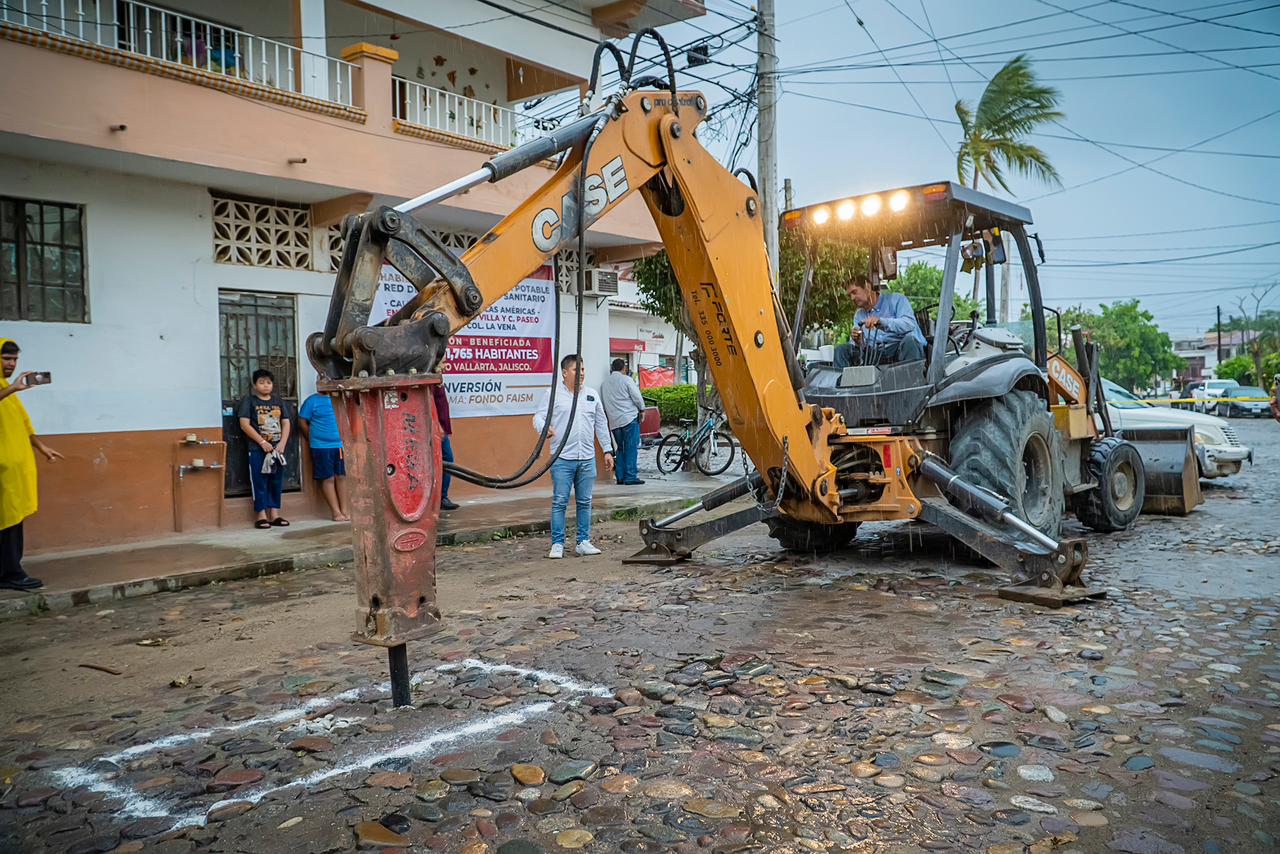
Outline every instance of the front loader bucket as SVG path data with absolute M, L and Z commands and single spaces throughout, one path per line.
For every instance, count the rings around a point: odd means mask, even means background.
M 1145 514 L 1184 516 L 1204 501 L 1199 482 L 1199 471 L 1194 443 L 1194 432 L 1192 427 L 1130 428 L 1120 430 L 1120 436 L 1137 447 L 1145 465 L 1145 500 L 1141 510 Z

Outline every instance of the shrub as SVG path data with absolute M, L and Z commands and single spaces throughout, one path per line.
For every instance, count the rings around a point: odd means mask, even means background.
M 658 405 L 663 423 L 673 423 L 682 418 L 692 419 L 696 418 L 696 387 L 692 384 L 678 384 L 674 385 L 642 389 L 642 396 L 651 400 Z

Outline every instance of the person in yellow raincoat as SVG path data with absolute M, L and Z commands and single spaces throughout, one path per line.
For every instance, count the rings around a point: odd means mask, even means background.
M 0 366 L 3 370 L 3 377 L 0 381 L 0 588 L 19 590 L 32 590 L 43 586 L 41 581 L 27 575 L 21 565 L 24 547 L 23 538 L 23 520 L 37 510 L 37 473 L 34 452 L 39 451 L 50 462 L 62 459 L 63 455 L 47 446 L 37 437 L 25 408 L 17 395 L 30 387 L 31 372 L 25 372 L 9 382 L 16 369 L 20 350 L 15 341 L 0 337 Z

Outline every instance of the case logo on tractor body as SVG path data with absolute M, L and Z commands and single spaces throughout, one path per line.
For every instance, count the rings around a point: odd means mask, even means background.
M 1056 355 L 1049 360 L 1048 368 L 1051 378 L 1077 402 L 1081 401 L 1083 394 L 1083 383 L 1079 374 L 1063 359 Z
M 601 215 L 606 207 L 621 198 L 629 189 L 623 158 L 619 155 L 605 164 L 598 173 L 588 174 L 584 184 L 586 221 L 588 225 Z M 542 253 L 552 253 L 568 235 L 564 233 L 566 223 L 572 228 L 576 220 L 577 207 L 573 189 L 563 195 L 560 212 L 550 207 L 544 208 L 535 215 L 532 225 L 532 236 L 534 244 Z

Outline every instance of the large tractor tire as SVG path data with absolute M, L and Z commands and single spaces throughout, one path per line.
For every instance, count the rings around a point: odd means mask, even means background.
M 766 520 L 769 528 L 770 536 L 777 540 L 786 550 L 814 554 L 823 554 L 837 551 L 847 545 L 855 537 L 858 527 L 857 523 L 834 525 L 809 522 L 782 517 L 773 517 Z
M 1098 486 L 1077 496 L 1073 503 L 1075 512 L 1080 521 L 1095 531 L 1112 532 L 1127 529 L 1140 514 L 1145 498 L 1145 467 L 1141 456 L 1135 445 L 1118 438 L 1111 437 L 1098 440 L 1092 444 L 1087 464 L 1088 475 Z
M 1065 505 L 1062 441 L 1051 416 L 1040 397 L 1031 391 L 1013 390 L 999 398 L 969 404 L 950 445 L 951 464 L 960 477 L 1008 499 L 1015 514 L 1053 539 L 1059 538 Z

